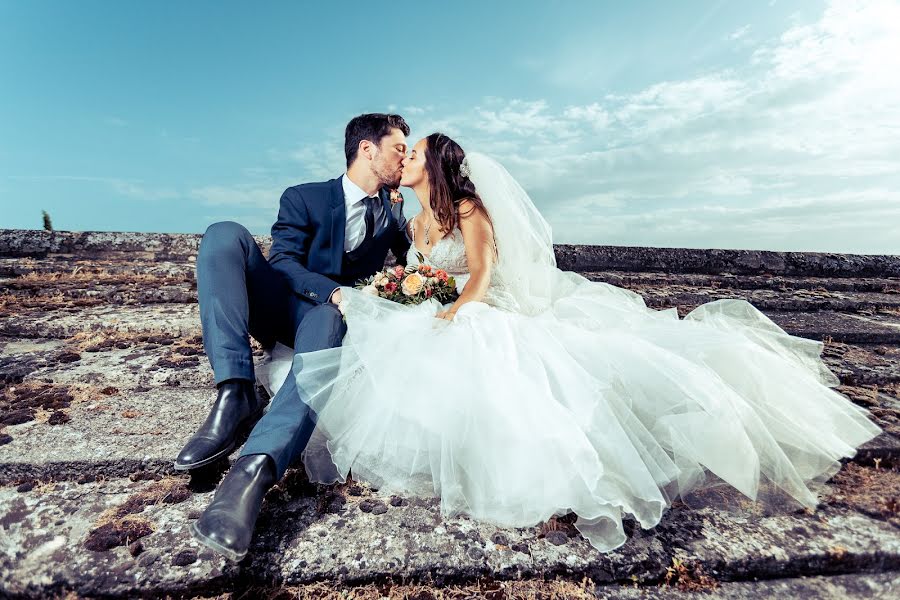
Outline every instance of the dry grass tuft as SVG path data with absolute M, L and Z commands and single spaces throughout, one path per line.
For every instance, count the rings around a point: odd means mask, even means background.
M 665 586 L 676 587 L 681 591 L 690 592 L 706 591 L 718 588 L 718 581 L 705 573 L 701 564 L 683 559 L 678 557 L 672 557 L 672 566 L 667 567 L 664 582 Z
M 87 307 L 97 306 L 106 303 L 101 298 L 81 297 L 69 297 L 58 291 L 32 295 L 19 295 L 6 293 L 0 294 L 0 316 L 19 316 L 30 313 L 39 312 L 47 312 L 68 309 L 75 310 Z
M 182 276 L 160 275 L 136 272 L 113 272 L 103 269 L 84 269 L 77 267 L 70 272 L 41 272 L 33 271 L 15 278 L 12 283 L 18 284 L 24 287 L 30 284 L 41 286 L 52 284 L 91 284 L 95 285 L 106 284 L 135 284 L 159 286 L 164 285 L 173 285 L 193 280 L 188 276 Z
M 70 386 L 25 382 L 0 390 L 0 424 L 7 425 L 14 425 L 32 421 L 40 417 L 43 421 L 52 423 L 59 422 L 52 418 L 54 413 L 64 414 L 62 410 L 68 408 L 75 399 Z
M 827 501 L 833 504 L 848 506 L 872 517 L 885 520 L 900 527 L 900 468 L 869 467 L 849 462 L 830 480 L 834 487 Z
M 145 490 L 131 495 L 122 504 L 105 510 L 97 519 L 89 535 L 89 544 L 91 549 L 97 549 L 107 546 L 124 545 L 155 530 L 153 525 L 144 518 L 133 516 L 144 511 L 145 507 L 163 503 L 172 504 L 182 502 L 190 497 L 191 493 L 184 478 L 164 477 L 148 486 Z
M 578 534 L 574 524 L 577 519 L 577 515 L 570 513 L 562 516 L 553 516 L 545 522 L 541 523 L 539 527 L 540 530 L 539 537 L 545 537 L 552 532 L 560 531 L 571 537 Z
M 116 349 L 125 349 L 140 344 L 154 344 L 164 346 L 171 346 L 173 350 L 182 350 L 194 351 L 202 348 L 202 338 L 198 336 L 177 336 L 168 331 L 158 328 L 143 329 L 139 331 L 124 331 L 113 328 L 98 329 L 81 331 L 73 335 L 66 340 L 66 348 L 73 352 L 95 352 Z
M 561 579 L 543 580 L 498 581 L 490 579 L 483 579 L 467 584 L 441 586 L 425 584 L 400 584 L 388 583 L 348 586 L 327 582 L 277 588 L 252 588 L 239 592 L 215 596 L 216 600 L 247 600 L 251 599 L 278 600 L 296 599 L 303 600 L 452 600 L 474 599 L 503 600 L 584 600 L 596 598 L 593 592 L 595 585 L 589 578 L 584 578 L 580 583 Z
M 125 515 L 143 511 L 145 507 L 163 503 L 174 504 L 185 500 L 192 495 L 184 478 L 170 476 L 161 478 L 150 485 L 146 489 L 131 495 L 124 504 L 113 509 L 113 518 L 118 518 Z
M 84 547 L 90 550 L 99 552 L 106 551 L 114 547 L 127 545 L 139 538 L 151 534 L 155 529 L 149 521 L 139 517 L 127 516 L 122 518 L 102 524 L 90 531 L 84 543 Z

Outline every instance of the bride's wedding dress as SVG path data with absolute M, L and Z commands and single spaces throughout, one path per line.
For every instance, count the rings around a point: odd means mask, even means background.
M 452 322 L 433 318 L 443 308 L 435 301 L 408 307 L 350 288 L 341 288 L 348 331 L 341 348 L 296 355 L 293 368 L 303 400 L 315 410 L 332 458 L 313 443 L 303 457 L 311 479 L 329 482 L 351 473 L 386 492 L 440 497 L 443 514 L 464 514 L 502 526 L 529 526 L 570 511 L 577 514 L 576 528 L 599 550 L 611 550 L 626 540 L 621 518 L 632 515 L 645 529 L 655 526 L 671 500 L 715 483 L 729 485 L 752 500 L 773 489 L 809 508 L 817 505 L 810 483 L 828 478 L 857 447 L 880 433 L 864 411 L 830 388 L 839 382 L 820 359 L 822 343 L 789 335 L 744 300 L 721 300 L 702 305 L 680 320 L 675 309 L 653 311 L 637 293 L 556 269 L 547 225 L 508 173 L 491 160 L 476 154 L 471 175 L 492 217 L 500 257 L 484 300 L 463 305 Z M 469 277 L 462 235 L 457 228 L 438 242 L 424 261 L 453 275 L 461 291 Z M 415 240 L 406 260 L 418 264 Z M 518 253 L 503 262 L 503 251 Z

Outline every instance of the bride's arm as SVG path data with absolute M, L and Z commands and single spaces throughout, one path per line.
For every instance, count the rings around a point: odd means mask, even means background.
M 460 296 L 445 314 L 451 318 L 463 304 L 474 301 L 480 301 L 484 298 L 490 283 L 492 266 L 495 258 L 492 228 L 485 214 L 478 210 L 473 202 L 469 200 L 462 200 L 459 207 L 460 221 L 459 227 L 463 237 L 470 276 Z

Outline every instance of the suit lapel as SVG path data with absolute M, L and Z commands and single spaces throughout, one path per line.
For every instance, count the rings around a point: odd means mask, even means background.
M 331 258 L 333 273 L 340 273 L 343 259 L 345 239 L 346 219 L 346 208 L 342 183 L 342 177 L 332 180 L 330 191 L 331 196 L 330 200 L 331 206 L 331 229 L 332 253 Z
M 383 210 L 387 217 L 386 223 L 389 229 L 394 219 L 393 214 L 391 210 L 392 207 L 390 201 L 390 193 L 388 189 L 383 186 L 379 192 L 379 196 L 382 201 Z

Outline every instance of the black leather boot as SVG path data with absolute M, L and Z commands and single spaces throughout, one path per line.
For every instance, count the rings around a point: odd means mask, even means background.
M 238 458 L 219 486 L 212 501 L 201 516 L 191 527 L 192 534 L 201 543 L 235 561 L 240 561 L 247 553 L 254 531 L 254 527 L 265 495 L 268 489 L 275 484 L 275 469 L 274 462 L 267 454 L 253 454 Z
M 184 446 L 175 460 L 174 467 L 175 471 L 184 471 L 198 468 L 209 464 L 231 453 L 240 434 L 252 428 L 262 415 L 265 403 L 257 399 L 253 383 L 248 380 L 235 379 L 226 381 L 220 384 L 216 400 L 205 422 Z

